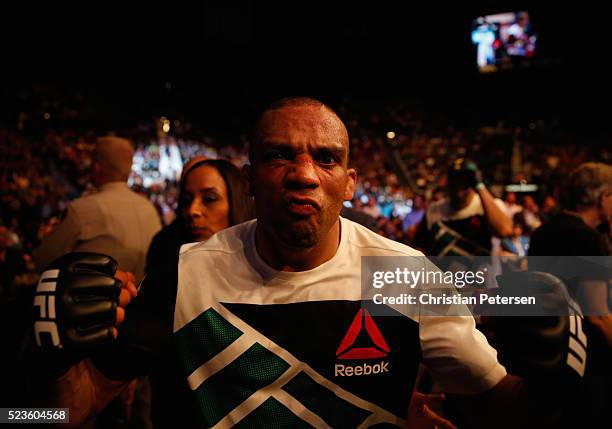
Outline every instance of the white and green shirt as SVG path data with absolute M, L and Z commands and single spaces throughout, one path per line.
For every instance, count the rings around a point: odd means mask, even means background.
M 419 363 L 423 362 L 446 393 L 475 394 L 491 389 L 506 373 L 484 336 L 477 330 L 472 317 L 441 317 L 413 318 L 397 313 L 397 317 L 374 317 L 362 306 L 361 281 L 361 256 L 418 256 L 423 254 L 409 247 L 386 239 L 353 222 L 341 218 L 341 240 L 335 256 L 315 269 L 302 272 L 284 272 L 273 269 L 260 258 L 255 247 L 256 220 L 221 231 L 204 243 L 182 246 L 179 264 L 179 280 L 174 323 L 175 340 L 189 386 L 196 397 L 205 427 L 274 428 L 368 428 L 403 427 Z

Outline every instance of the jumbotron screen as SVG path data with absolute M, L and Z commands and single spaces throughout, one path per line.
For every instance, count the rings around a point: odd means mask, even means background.
M 472 25 L 471 38 L 474 48 L 476 62 L 480 71 L 484 73 L 497 71 L 501 69 L 507 69 L 528 64 L 535 57 L 537 36 L 531 23 L 529 13 L 525 11 L 520 11 L 481 16 L 474 20 Z

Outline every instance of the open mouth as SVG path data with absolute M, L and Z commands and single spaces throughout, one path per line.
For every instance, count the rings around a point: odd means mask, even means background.
M 290 212 L 297 215 L 308 216 L 315 214 L 320 208 L 319 204 L 314 200 L 309 198 L 301 197 L 291 197 L 287 199 L 287 205 Z

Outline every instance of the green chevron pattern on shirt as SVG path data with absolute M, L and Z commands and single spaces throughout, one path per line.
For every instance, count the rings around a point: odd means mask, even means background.
M 197 400 L 203 413 L 204 419 L 209 428 L 221 420 L 227 414 L 261 388 L 266 386 L 274 381 L 279 377 L 289 368 L 289 364 L 282 359 L 259 344 L 257 342 L 245 352 L 218 372 L 213 375 L 198 387 L 195 392 Z
M 175 342 L 177 346 L 177 350 L 182 359 L 186 374 L 189 375 L 196 369 L 227 347 L 242 335 L 241 331 L 231 324 L 221 316 L 213 308 L 209 308 L 174 334 Z
M 307 408 L 322 418 L 329 426 L 334 428 L 343 427 L 356 427 L 368 417 L 372 413 L 355 406 L 337 396 L 336 394 L 316 382 L 304 372 L 301 372 L 286 384 L 282 389 L 284 390 L 299 401 Z
M 273 398 L 269 398 L 255 410 L 244 418 L 238 424 L 234 426 L 234 429 L 250 429 L 254 428 L 269 429 L 309 429 L 313 427 L 299 418 L 279 402 Z

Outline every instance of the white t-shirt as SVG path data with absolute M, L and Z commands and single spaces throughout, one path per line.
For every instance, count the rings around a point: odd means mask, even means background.
M 446 198 L 431 204 L 428 208 L 426 216 L 428 230 L 431 229 L 432 225 L 438 221 L 459 220 L 468 218 L 474 216 L 481 216 L 485 214 L 481 199 L 478 194 L 474 194 L 474 196 L 466 207 L 459 210 L 453 209 L 450 204 L 450 200 Z M 495 198 L 494 201 L 505 213 L 507 209 L 503 201 L 499 198 Z
M 407 317 L 397 313 L 397 317 L 370 316 L 362 307 L 361 256 L 423 256 L 419 251 L 380 236 L 349 220 L 341 218 L 341 240 L 335 256 L 315 269 L 302 272 L 284 272 L 273 269 L 260 258 L 255 247 L 256 219 L 217 233 L 206 242 L 182 246 L 179 264 L 179 278 L 174 325 L 177 348 L 184 364 L 188 382 L 201 406 L 205 425 L 224 427 L 240 423 L 248 427 L 281 415 L 295 427 L 304 422 L 316 427 L 345 425 L 367 427 L 380 423 L 388 423 L 403 427 L 409 396 L 414 384 L 419 361 L 426 365 L 435 379 L 447 393 L 474 394 L 489 390 L 505 376 L 506 370 L 497 362 L 496 352 L 476 328 L 473 317 Z

